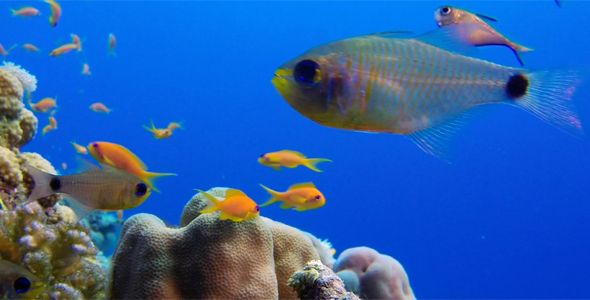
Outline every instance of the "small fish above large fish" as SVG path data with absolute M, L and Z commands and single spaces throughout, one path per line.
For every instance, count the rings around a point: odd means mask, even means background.
M 471 110 L 484 104 L 503 103 L 518 107 L 559 128 L 574 135 L 581 135 L 582 127 L 574 108 L 573 96 L 587 71 L 583 69 L 533 70 L 508 67 L 462 55 L 454 52 L 466 45 L 453 37 L 462 30 L 469 30 L 470 24 L 461 24 L 453 26 L 444 27 L 413 38 L 397 38 L 397 36 L 373 35 L 352 38 L 329 43 L 314 48 L 281 66 L 275 73 L 272 82 L 279 93 L 291 107 L 307 118 L 325 126 L 349 130 L 377 133 L 393 133 L 410 137 L 422 150 L 448 161 L 448 141 L 466 120 Z
M 532 49 L 517 44 L 508 39 L 483 20 L 497 22 L 496 19 L 480 14 L 472 13 L 466 10 L 450 6 L 442 6 L 436 9 L 434 16 L 438 27 L 452 26 L 460 24 L 473 24 L 473 26 L 463 26 L 464 30 L 457 31 L 457 38 L 463 39 L 468 43 L 477 46 L 499 45 L 508 47 L 513 51 L 520 64 L 524 65 L 519 53 L 532 51 Z
M 39 294 L 44 291 L 45 285 L 38 277 L 23 267 L 5 260 L 0 260 L 0 299 L 36 299 Z

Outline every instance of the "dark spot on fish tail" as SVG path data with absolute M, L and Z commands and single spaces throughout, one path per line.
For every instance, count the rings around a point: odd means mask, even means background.
M 511 99 L 517 99 L 523 97 L 527 92 L 529 84 L 529 80 L 525 75 L 521 74 L 515 74 L 510 77 L 506 85 L 506 92 L 507 96 Z
M 17 294 L 24 293 L 28 291 L 30 289 L 31 285 L 30 281 L 26 278 L 24 277 L 20 277 L 16 279 L 13 284 L 14 289 Z
M 293 74 L 294 78 L 299 84 L 303 86 L 310 87 L 314 86 L 319 82 L 315 79 L 321 67 L 315 62 L 311 60 L 302 60 L 295 66 Z
M 49 183 L 51 190 L 55 192 L 60 190 L 62 184 L 61 183 L 60 179 L 57 177 L 53 177 Z
M 146 194 L 147 192 L 147 187 L 144 183 L 140 183 L 136 185 L 135 194 L 137 196 L 142 196 Z

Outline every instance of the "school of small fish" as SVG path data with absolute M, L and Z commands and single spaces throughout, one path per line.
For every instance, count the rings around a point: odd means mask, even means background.
M 409 137 L 423 150 L 442 159 L 447 159 L 447 142 L 458 129 L 468 111 L 483 104 L 503 103 L 518 107 L 569 133 L 580 134 L 582 128 L 573 107 L 568 104 L 579 80 L 576 70 L 530 70 L 503 66 L 464 55 L 461 50 L 468 46 L 502 45 L 512 50 L 520 64 L 524 65 L 521 54 L 533 50 L 509 40 L 488 23 L 497 21 L 492 17 L 450 6 L 441 6 L 435 10 L 434 17 L 438 29 L 412 37 L 405 37 L 406 32 L 386 32 L 341 40 L 318 46 L 284 64 L 276 70 L 272 82 L 281 96 L 300 114 L 324 126 L 366 132 L 394 133 Z M 123 223 L 123 211 L 141 205 L 153 191 L 159 192 L 154 183 L 155 179 L 176 174 L 147 172 L 147 165 L 125 146 L 103 141 L 92 142 L 84 146 L 71 141 L 76 154 L 89 155 L 98 162 L 97 166 L 78 156 L 80 166 L 75 174 L 51 175 L 26 164 L 26 169 L 33 179 L 34 189 L 22 205 L 53 194 L 64 194 L 79 220 L 94 210 L 116 211 L 119 221 Z M 259 216 L 261 208 L 281 201 L 280 208 L 304 211 L 320 208 L 326 204 L 325 195 L 311 182 L 292 184 L 285 192 L 279 192 L 260 185 L 272 197 L 260 206 L 239 189 L 228 189 L 223 201 L 197 189 L 210 203 L 200 213 L 220 212 L 220 220 L 245 221 Z M 4 298 L 34 298 L 43 290 L 43 283 L 23 267 L 0 259 L 0 296 Z M 258 159 L 259 164 L 277 170 L 302 166 L 319 173 L 318 163 L 332 161 L 324 158 L 308 158 L 303 154 L 290 149 L 262 154 Z M 34 104 L 29 91 L 26 102 L 35 113 L 49 113 L 48 124 L 42 129 L 42 136 L 58 128 L 55 113 L 58 109 L 57 96 L 43 98 Z M 164 128 L 157 128 L 150 119 L 150 126 L 143 126 L 157 140 L 169 139 L 176 129 L 183 129 L 182 122 L 171 122 Z M 72 51 L 81 52 L 83 40 L 71 33 L 71 41 L 50 51 L 49 56 L 59 57 Z M 49 25 L 56 28 L 62 15 L 61 5 L 53 0 L 44 0 L 50 7 Z M 11 10 L 12 16 L 26 18 L 41 16 L 39 10 L 31 6 Z M 109 114 L 114 110 L 97 101 L 88 108 L 94 112 Z M 114 57 L 117 40 L 112 32 L 108 34 L 107 54 Z M 91 75 L 89 63 L 83 62 L 80 73 L 85 76 Z M 35 45 L 28 43 L 21 47 L 28 52 L 41 52 Z M 17 45 L 5 49 L 0 44 L 0 55 L 8 55 Z M 67 166 L 64 162 L 61 169 L 66 170 Z

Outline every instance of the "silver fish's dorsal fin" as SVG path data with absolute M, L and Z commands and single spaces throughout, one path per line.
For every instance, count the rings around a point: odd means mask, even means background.
M 465 53 L 474 51 L 475 46 L 469 42 L 469 37 L 474 33 L 483 28 L 482 24 L 472 23 L 467 23 L 463 24 L 460 24 L 448 26 L 433 30 L 413 38 L 411 39 L 424 43 L 449 51 L 459 53 Z
M 76 166 L 75 173 L 83 173 L 89 171 L 95 170 L 100 168 L 78 155 L 75 156 Z
M 429 128 L 414 132 L 408 135 L 422 150 L 450 164 L 452 160 L 451 150 L 451 146 L 452 140 L 465 124 L 484 109 L 480 107 L 476 107 L 444 123 Z
M 384 32 L 380 32 L 364 35 L 366 37 L 372 36 L 386 38 L 399 38 L 410 37 L 415 33 L 412 31 L 388 31 Z
M 90 213 L 95 210 L 82 204 L 78 201 L 69 195 L 65 194 L 62 194 L 63 199 L 67 202 L 69 207 L 71 208 L 74 213 L 76 217 L 76 221 L 78 222 L 80 221 Z

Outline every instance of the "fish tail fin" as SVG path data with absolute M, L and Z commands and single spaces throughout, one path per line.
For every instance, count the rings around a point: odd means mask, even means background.
M 320 170 L 316 167 L 317 163 L 322 162 L 332 162 L 332 161 L 328 159 L 318 158 L 315 158 L 311 159 L 306 159 L 304 163 L 304 165 L 314 171 L 319 172 L 323 172 Z
M 521 66 L 524 66 L 523 54 L 527 52 L 530 52 L 534 50 L 532 48 L 528 48 L 521 45 L 515 43 L 511 43 L 509 46 L 510 48 L 514 53 L 517 59 Z
M 264 207 L 276 202 L 280 200 L 280 197 L 281 193 L 270 189 L 265 186 L 261 184 L 259 185 L 266 190 L 271 196 L 271 197 L 268 201 L 263 204 L 259 205 L 259 207 Z
M 17 16 L 16 11 L 15 9 L 9 9 L 11 12 L 12 16 Z
M 36 200 L 56 193 L 56 192 L 51 189 L 50 183 L 52 179 L 56 176 L 42 171 L 32 166 L 25 164 L 27 171 L 32 178 L 34 182 L 34 187 L 32 191 L 26 200 L 25 199 L 24 205 L 28 204 Z
M 584 80 L 587 80 L 590 70 L 579 68 L 572 69 L 544 70 L 533 70 L 511 76 L 506 85 L 506 95 L 510 104 L 515 105 L 534 115 L 557 128 L 574 136 L 581 137 L 583 133 L 581 122 L 576 111 L 574 100 L 574 94 Z
M 159 193 L 160 191 L 156 188 L 154 184 L 155 180 L 161 177 L 168 176 L 177 176 L 177 174 L 171 173 L 158 173 L 148 172 L 144 172 L 144 173 L 141 179 L 143 179 L 148 186 L 154 191 Z
M 199 193 L 203 195 L 208 201 L 209 199 L 210 204 L 206 206 L 203 210 L 200 211 L 201 214 L 213 212 L 218 210 L 219 208 L 219 204 L 222 202 L 209 194 L 201 190 L 196 189 Z

